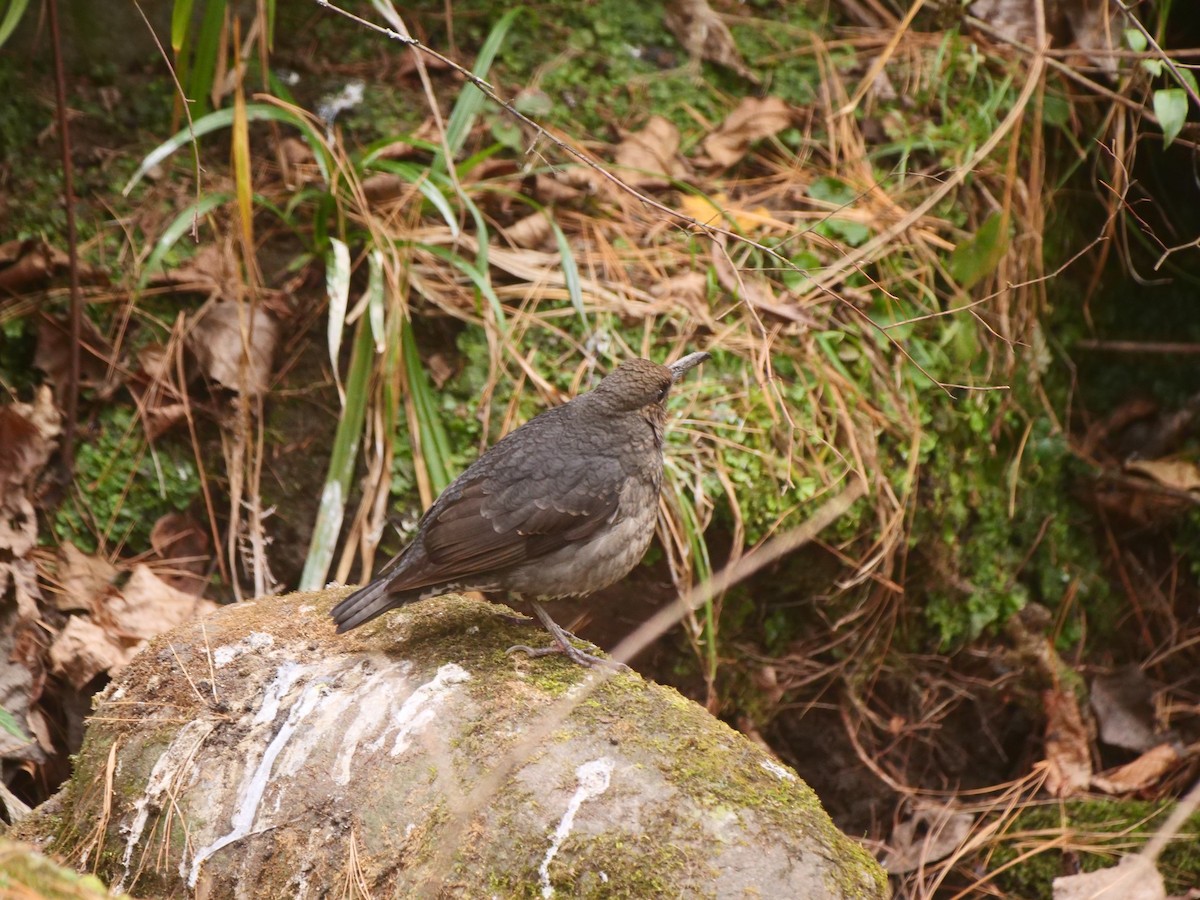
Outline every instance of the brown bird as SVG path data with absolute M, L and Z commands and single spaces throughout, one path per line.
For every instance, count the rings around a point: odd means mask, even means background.
M 560 651 L 584 666 L 605 662 L 572 646 L 569 635 L 549 617 L 540 600 L 590 594 L 623 578 L 642 558 L 654 534 L 662 475 L 665 402 L 672 385 L 710 354 L 698 351 L 666 367 L 645 359 L 628 359 L 590 391 L 533 418 L 488 449 L 441 494 L 418 523 L 415 539 L 369 583 L 343 600 L 331 612 L 341 634 L 394 608 L 454 591 L 509 591 L 529 600 L 538 618 L 554 638 L 557 646 L 540 650 L 514 646 L 534 656 Z

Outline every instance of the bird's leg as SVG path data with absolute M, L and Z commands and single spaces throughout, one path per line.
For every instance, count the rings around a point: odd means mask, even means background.
M 627 670 L 628 667 L 614 661 L 592 655 L 575 647 L 569 640 L 574 636 L 556 624 L 541 604 L 535 601 L 529 601 L 539 620 L 555 639 L 555 646 L 543 648 L 534 648 L 524 645 L 515 645 L 509 648 L 507 653 L 522 652 L 533 658 L 549 655 L 555 653 L 562 653 L 575 662 L 586 667 L 600 666 Z
M 512 624 L 519 625 L 525 625 L 531 621 L 529 617 L 517 613 L 507 614 L 501 613 L 498 617 Z M 583 641 L 583 639 L 571 632 L 559 626 L 560 630 L 571 640 L 576 641 Z M 552 650 L 548 652 L 559 652 L 556 650 Z M 525 649 L 522 644 L 522 649 Z

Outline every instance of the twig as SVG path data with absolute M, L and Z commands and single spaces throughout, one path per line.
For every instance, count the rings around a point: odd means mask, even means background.
M 82 328 L 81 321 L 82 312 L 78 269 L 77 238 L 72 162 L 66 101 L 65 73 L 63 61 L 58 14 L 57 0 L 49 0 L 48 7 L 54 54 L 56 101 L 56 115 L 63 170 L 63 194 L 66 216 L 69 268 L 70 306 L 69 376 L 65 396 L 66 407 L 61 460 L 63 469 L 68 480 L 72 477 L 80 376 L 80 348 Z

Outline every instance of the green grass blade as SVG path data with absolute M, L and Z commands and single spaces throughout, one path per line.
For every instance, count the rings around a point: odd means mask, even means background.
M 472 128 L 485 99 L 481 91 L 473 85 L 467 84 L 461 91 L 449 118 L 446 128 L 446 141 L 451 155 L 456 156 L 463 146 Z M 478 55 L 472 72 L 481 79 L 486 78 L 497 53 L 502 45 L 515 18 L 522 11 L 522 7 L 515 7 L 503 16 L 492 29 Z M 451 161 L 444 158 L 444 154 L 440 150 L 433 167 L 447 172 Z
M 210 211 L 232 200 L 232 194 L 228 192 L 218 192 L 206 195 L 180 212 L 164 231 L 156 243 L 142 271 L 137 284 L 138 291 L 143 289 L 152 275 L 161 267 L 163 259 L 170 250 L 192 227 L 195 220 L 206 215 Z
M 405 322 L 402 328 L 401 340 L 403 358 L 408 385 L 417 413 L 420 454 L 414 449 L 414 459 L 422 457 L 429 479 L 430 485 L 435 496 L 441 493 L 451 482 L 450 443 L 440 416 L 433 390 L 424 367 L 421 362 L 410 322 Z
M 370 323 L 365 316 L 358 321 L 347 381 L 346 403 L 337 427 L 330 457 L 329 469 L 299 586 L 299 590 L 316 590 L 324 586 L 341 529 L 347 497 L 357 458 L 368 398 L 368 388 L 375 355 Z
M 341 383 L 339 369 L 339 360 L 350 288 L 351 264 L 349 248 L 343 241 L 335 238 L 330 240 L 330 247 L 326 257 L 326 288 L 329 307 L 328 314 L 327 337 L 329 354 L 336 385 L 343 408 L 346 402 L 345 393 Z
M 559 225 L 553 219 L 547 211 L 543 211 L 551 225 L 560 254 L 561 263 L 564 279 L 572 305 L 578 314 L 586 335 L 592 331 L 584 308 L 580 277 L 578 267 L 566 236 Z
M 193 110 L 196 115 L 203 115 L 210 110 L 210 99 L 224 28 L 226 5 L 225 0 L 207 0 L 203 16 L 191 56 L 187 89 L 188 98 L 193 102 Z
M 0 21 L 0 46 L 4 45 L 17 26 L 28 4 L 28 0 L 11 0 L 3 17 Z
M 448 248 L 437 246 L 422 244 L 423 248 L 463 272 L 474 284 L 479 291 L 487 300 L 493 312 L 497 327 L 502 333 L 506 330 L 506 320 L 501 303 L 485 271 L 481 271 L 478 267 Z
M 414 185 L 439 213 L 449 228 L 453 237 L 457 239 L 460 233 L 457 216 L 447 197 L 431 180 L 432 170 L 409 163 L 399 161 L 379 159 L 371 163 L 368 168 L 372 170 L 387 172 L 398 176 L 407 182 Z
M 172 12 L 171 35 L 171 44 L 173 51 L 177 54 L 182 50 L 191 26 L 192 13 L 194 8 L 194 0 L 175 0 Z
M 130 192 L 145 176 L 148 171 L 194 140 L 212 132 L 232 126 L 234 113 L 231 108 L 210 113 L 195 120 L 190 127 L 186 127 L 158 146 L 146 156 L 123 189 L 123 194 L 127 196 Z M 276 121 L 299 128 L 308 136 L 326 180 L 328 176 L 328 164 L 323 158 L 320 141 L 315 139 L 309 124 L 290 111 L 266 104 L 248 104 L 246 108 L 247 121 Z

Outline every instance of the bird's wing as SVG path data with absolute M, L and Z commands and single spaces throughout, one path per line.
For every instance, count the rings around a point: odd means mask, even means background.
M 437 569 L 455 577 L 492 571 L 538 559 L 572 543 L 586 539 L 612 521 L 617 512 L 624 477 L 620 464 L 610 457 L 572 457 L 569 461 L 560 456 L 507 460 L 490 473 L 463 484 L 432 511 L 424 532 L 424 550 Z

